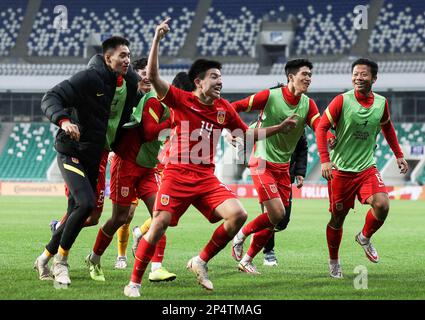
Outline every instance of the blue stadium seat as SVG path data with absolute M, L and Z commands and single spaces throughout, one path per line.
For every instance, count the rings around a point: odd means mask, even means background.
M 175 56 L 184 43 L 186 35 L 190 27 L 198 0 L 185 0 L 184 5 L 178 4 L 172 1 L 139 2 L 124 0 L 118 2 L 114 0 L 96 1 L 75 0 L 66 4 L 68 15 L 68 25 L 66 30 L 57 30 L 53 26 L 55 15 L 53 11 L 58 2 L 54 0 L 43 0 L 40 10 L 37 14 L 27 46 L 29 55 L 38 56 L 84 56 L 85 41 L 91 33 L 104 33 L 119 34 L 129 39 L 131 43 L 131 49 L 134 56 L 146 55 L 149 49 L 153 34 L 158 23 L 168 16 L 172 18 L 170 26 L 173 30 L 160 47 L 160 55 Z
M 0 3 L 0 56 L 8 56 L 10 52 L 10 49 L 14 47 L 24 16 L 24 14 L 28 0 L 2 0 Z
M 424 28 L 425 22 L 425 3 L 421 1 L 410 0 L 398 1 L 386 1 L 379 14 L 379 17 L 369 39 L 369 52 L 374 53 L 414 53 L 425 52 L 425 32 Z

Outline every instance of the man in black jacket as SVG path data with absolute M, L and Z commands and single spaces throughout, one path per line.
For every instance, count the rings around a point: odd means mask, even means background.
M 290 164 L 290 169 L 291 183 L 294 183 L 296 179 L 297 188 L 301 188 L 303 186 L 304 178 L 306 174 L 307 167 L 308 145 L 307 140 L 304 133 L 300 138 L 293 153 L 291 157 Z M 271 266 L 277 266 L 277 261 L 274 250 L 275 242 L 274 240 L 275 234 L 273 234 L 265 246 L 263 251 L 264 255 L 264 265 Z M 292 203 L 292 191 L 290 194 L 288 206 L 285 206 L 285 211 L 286 213 L 283 219 L 276 225 L 275 229 L 275 233 L 281 231 L 285 230 L 289 222 L 291 213 Z
M 134 76 L 134 72 L 127 72 L 130 68 L 130 53 L 128 40 L 121 37 L 113 37 L 102 43 L 103 56 L 97 55 L 91 60 L 87 69 L 77 73 L 68 80 L 63 81 L 47 92 L 42 99 L 41 106 L 43 112 L 50 121 L 60 127 L 55 140 L 55 148 L 58 154 L 58 165 L 69 191 L 68 204 L 68 218 L 53 234 L 43 253 L 35 260 L 35 266 L 41 280 L 50 280 L 52 275 L 56 283 L 67 286 L 71 283 L 69 276 L 67 258 L 71 247 L 82 228 L 85 221 L 95 207 L 95 194 L 100 162 L 105 149 L 113 147 L 113 143 L 120 139 L 119 126 L 128 121 L 132 108 L 135 104 L 138 77 Z M 125 81 L 126 87 L 117 98 L 118 87 L 122 86 Z M 48 268 L 48 262 L 53 255 L 54 257 L 51 273 Z M 117 104 L 123 109 L 117 114 Z M 111 126 L 114 131 L 110 134 Z

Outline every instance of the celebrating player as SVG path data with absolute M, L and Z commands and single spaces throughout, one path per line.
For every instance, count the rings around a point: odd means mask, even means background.
M 249 130 L 228 101 L 221 98 L 222 81 L 220 72 L 221 64 L 214 61 L 200 59 L 194 62 L 189 71 L 189 76 L 195 87 L 194 92 L 187 92 L 176 88 L 161 78 L 158 71 L 158 52 L 159 42 L 169 30 L 168 18 L 156 28 L 148 61 L 148 75 L 160 100 L 172 109 L 172 133 L 170 139 L 169 163 L 165 167 L 155 203 L 152 223 L 148 232 L 142 237 L 137 248 L 133 270 L 129 284 L 124 289 L 124 295 L 131 297 L 139 297 L 141 281 L 146 268 L 154 253 L 156 244 L 161 238 L 169 225 L 176 226 L 179 219 L 192 203 L 210 222 L 225 220 L 215 231 L 211 239 L 199 255 L 189 260 L 187 267 L 196 274 L 199 284 L 208 290 L 213 290 L 213 283 L 208 279 L 207 262 L 226 246 L 243 224 L 247 216 L 245 211 L 235 194 L 214 176 L 214 152 L 223 128 L 229 128 L 236 135 L 243 136 L 246 131 L 256 140 L 262 134 L 268 136 L 284 131 L 290 131 L 297 121 L 292 117 L 275 126 L 267 128 L 261 133 L 259 129 Z
M 69 251 L 84 223 L 95 207 L 95 198 L 96 184 L 99 172 L 99 166 L 104 148 L 110 137 L 107 137 L 108 119 L 115 118 L 115 108 L 111 105 L 120 87 L 119 83 L 125 82 L 130 63 L 129 41 L 120 37 L 113 37 L 103 42 L 103 57 L 96 57 L 87 69 L 62 82 L 46 93 L 42 100 L 42 110 L 52 123 L 57 124 L 60 128 L 56 137 L 55 146 L 58 156 L 58 162 L 59 168 L 69 190 L 68 209 L 69 216 L 64 222 L 53 234 L 43 253 L 35 260 L 35 267 L 39 274 L 39 279 L 50 279 L 50 274 L 47 264 L 53 255 L 52 275 L 57 283 L 67 286 L 71 283 L 67 264 Z M 125 104 L 126 100 L 124 95 L 116 100 L 117 104 Z
M 273 234 L 275 227 L 285 218 L 285 206 L 288 206 L 292 187 L 289 170 L 291 157 L 307 123 L 315 131 L 320 121 L 320 114 L 314 101 L 305 94 L 310 86 L 313 66 L 311 62 L 305 59 L 296 59 L 287 62 L 285 66 L 285 72 L 288 82 L 287 86 L 264 90 L 232 104 L 238 112 L 256 110 L 261 110 L 258 126 L 265 127 L 278 124 L 283 120 L 296 114 L 298 119 L 295 129 L 287 134 L 281 133 L 256 142 L 254 152 L 249 162 L 252 178 L 258 193 L 260 202 L 266 208 L 266 212 L 262 213 L 242 228 L 233 239 L 232 256 L 239 262 L 238 267 L 243 272 L 255 274 L 260 274 L 252 262 L 257 253 L 263 248 Z M 243 243 L 250 234 L 254 235 L 247 253 L 243 256 Z
M 317 131 L 317 141 L 322 167 L 322 175 L 328 182 L 331 218 L 327 226 L 326 233 L 329 255 L 329 262 L 330 276 L 334 278 L 342 278 L 343 276 L 338 254 L 343 231 L 344 220 L 350 208 L 354 208 L 355 196 L 363 204 L 371 204 L 371 209 L 367 212 L 364 227 L 355 237 L 355 241 L 363 248 L 368 259 L 376 264 L 379 260 L 379 255 L 369 239 L 383 225 L 389 210 L 389 199 L 385 185 L 376 166 L 374 158 L 374 150 L 378 133 L 382 129 L 384 136 L 395 155 L 401 173 L 405 174 L 408 170 L 408 165 L 400 148 L 390 117 L 388 103 L 386 98 L 372 91 L 372 86 L 377 81 L 378 65 L 373 61 L 361 58 L 352 63 L 352 79 L 353 89 L 334 98 L 327 108 Z M 336 127 L 336 146 L 330 157 L 326 143 L 326 132 L 332 126 Z

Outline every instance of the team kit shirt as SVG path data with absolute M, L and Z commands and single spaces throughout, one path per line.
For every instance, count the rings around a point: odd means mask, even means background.
M 178 219 L 192 203 L 210 222 L 218 221 L 212 214 L 216 207 L 229 198 L 236 198 L 235 194 L 226 186 L 218 180 L 214 174 L 214 154 L 221 135 L 221 131 L 225 128 L 232 131 L 234 135 L 242 135 L 249 129 L 228 101 L 224 99 L 215 99 L 212 105 L 204 105 L 193 93 L 181 90 L 171 85 L 166 94 L 161 101 L 171 109 L 171 124 L 172 128 L 169 141 L 168 162 L 165 167 L 159 190 L 157 196 L 154 211 L 169 211 L 172 215 L 171 227 L 177 225 Z
M 151 92 L 144 95 L 135 109 L 134 109 L 132 117 L 138 125 L 134 128 L 124 129 L 123 136 L 115 151 L 116 155 L 113 159 L 111 165 L 111 193 L 110 197 L 112 202 L 125 206 L 129 206 L 135 199 L 139 198 L 145 200 L 157 192 L 160 180 L 159 176 L 156 169 L 158 154 L 164 142 L 158 140 L 158 135 L 164 130 L 170 127 L 169 113 L 168 108 L 157 100 L 155 92 Z
M 317 131 L 317 142 L 321 163 L 332 162 L 337 166 L 338 170 L 333 170 L 333 179 L 328 182 L 328 186 L 331 206 L 329 211 L 336 212 L 350 208 L 354 208 L 355 196 L 363 203 L 372 195 L 380 192 L 387 193 L 386 188 L 375 163 L 374 154 L 377 136 L 381 129 L 389 145 L 397 158 L 404 157 L 399 145 L 394 128 L 391 122 L 388 102 L 385 97 L 372 92 L 367 96 L 353 89 L 335 98 L 327 108 Z M 334 127 L 337 141 L 336 146 L 329 155 L 326 139 L 326 132 L 330 127 Z
M 294 151 L 299 140 L 304 131 L 305 125 L 308 125 L 315 131 L 320 121 L 320 114 L 314 100 L 303 94 L 300 96 L 293 95 L 287 87 L 281 87 L 273 89 L 264 90 L 239 101 L 232 103 L 233 107 L 239 112 L 249 112 L 255 110 L 260 110 L 260 114 L 257 127 L 266 127 L 276 125 L 280 123 L 288 117 L 294 114 L 298 114 L 296 127 L 287 134 L 280 133 L 259 141 L 255 143 L 253 155 L 250 157 L 249 165 L 254 184 L 259 194 L 260 202 L 280 197 L 285 205 L 288 205 L 291 188 L 291 183 L 289 169 L 291 156 Z

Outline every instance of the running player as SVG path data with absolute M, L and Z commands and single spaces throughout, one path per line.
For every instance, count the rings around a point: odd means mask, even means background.
M 329 264 L 330 276 L 334 278 L 343 278 L 342 269 L 338 254 L 342 237 L 344 220 L 350 209 L 353 208 L 356 196 L 362 204 L 371 204 L 371 209 L 367 212 L 364 227 L 355 237 L 355 241 L 363 248 L 368 259 L 376 264 L 379 260 L 379 255 L 369 239 L 382 226 L 388 214 L 389 208 L 389 199 L 385 185 L 375 163 L 374 156 L 374 150 L 378 133 L 382 129 L 384 136 L 389 144 L 397 159 L 397 164 L 402 174 L 408 172 L 408 165 L 400 148 L 395 131 L 390 118 L 388 103 L 386 98 L 372 91 L 372 86 L 377 81 L 378 66 L 376 62 L 362 58 L 352 63 L 352 82 L 354 89 L 337 96 L 332 101 L 327 108 L 317 131 L 317 141 L 322 167 L 322 175 L 328 182 L 331 218 L 327 226 L 326 233 L 329 255 Z M 336 128 L 336 146 L 330 156 L 327 148 L 326 133 L 331 126 Z

